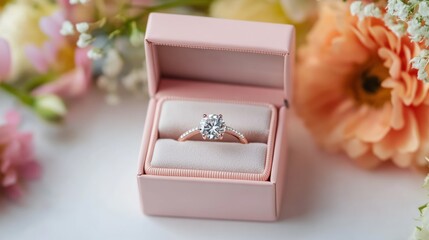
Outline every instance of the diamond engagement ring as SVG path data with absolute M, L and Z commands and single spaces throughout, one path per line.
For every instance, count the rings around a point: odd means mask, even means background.
M 223 118 L 222 114 L 204 114 L 200 122 L 199 127 L 192 128 L 184 133 L 179 137 L 178 141 L 185 141 L 198 134 L 200 134 L 204 140 L 223 140 L 224 134 L 228 134 L 234 136 L 242 143 L 247 145 L 248 141 L 243 134 L 232 128 L 227 126 Z

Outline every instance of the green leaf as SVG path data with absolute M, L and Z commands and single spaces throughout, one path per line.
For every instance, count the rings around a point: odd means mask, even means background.
M 23 90 L 27 92 L 30 92 L 36 88 L 46 83 L 48 83 L 55 79 L 55 75 L 52 73 L 46 73 L 48 74 L 39 75 L 33 78 L 26 81 L 25 82 L 22 87 Z
M 423 204 L 425 205 L 420 206 L 418 209 L 420 213 L 421 214 L 424 212 L 422 211 L 428 207 L 428 204 Z

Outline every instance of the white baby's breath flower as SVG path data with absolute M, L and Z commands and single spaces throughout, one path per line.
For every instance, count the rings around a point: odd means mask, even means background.
M 421 225 L 422 229 L 426 231 L 427 232 L 429 232 L 429 208 L 427 204 L 421 211 Z M 429 237 L 429 234 L 428 235 Z
M 350 11 L 352 15 L 360 17 L 359 18 L 359 20 L 361 20 L 367 17 L 382 18 L 382 13 L 379 7 L 377 6 L 373 3 L 365 4 L 361 1 L 354 1 L 350 6 Z
M 105 96 L 106 102 L 110 105 L 115 105 L 119 104 L 120 100 L 120 99 L 118 95 L 118 83 L 117 78 L 112 78 L 102 75 L 97 79 L 97 86 L 101 89 L 107 92 L 106 97 Z
M 129 74 L 122 78 L 122 83 L 125 89 L 135 93 L 140 93 L 144 91 L 145 91 L 146 84 L 147 80 L 147 73 L 144 68 L 139 68 L 141 69 L 133 69 Z
M 425 17 L 429 17 L 429 3 L 427 2 L 423 1 L 419 3 L 418 13 L 422 16 Z
M 89 50 L 87 54 L 88 58 L 92 59 L 93 60 L 97 60 L 102 58 L 103 57 L 103 53 L 102 49 L 98 48 L 93 48 Z
M 426 82 L 429 82 L 429 77 L 427 71 L 427 67 L 429 63 L 429 50 L 428 50 L 425 49 L 420 51 L 419 55 L 415 57 L 411 60 L 411 64 L 413 68 L 418 70 L 417 78 Z
M 409 34 L 410 39 L 414 42 L 419 43 L 423 42 L 426 46 L 429 46 L 429 26 L 427 20 L 422 21 L 422 17 L 418 14 L 415 14 L 413 18 L 408 22 L 408 27 L 407 31 Z
M 388 27 L 399 37 L 401 37 L 405 35 L 406 33 L 407 27 L 406 23 L 402 22 L 398 22 L 398 23 L 393 24 L 389 26 Z
M 60 34 L 64 36 L 73 35 L 74 33 L 74 28 L 73 24 L 69 21 L 64 21 L 60 30 Z
M 382 16 L 381 10 L 373 3 L 370 3 L 365 6 L 363 10 L 363 15 L 369 17 L 381 18 Z
M 117 79 L 108 77 L 103 75 L 102 75 L 98 77 L 97 82 L 97 87 L 108 92 L 116 92 L 118 89 L 118 84 Z
M 106 58 L 102 67 L 103 76 L 104 75 L 108 77 L 115 78 L 119 76 L 123 69 L 124 63 L 118 51 L 117 50 L 112 48 L 111 50 L 110 48 L 106 55 Z
M 429 230 L 421 228 L 415 228 L 415 229 L 412 236 L 411 236 L 409 240 L 424 240 L 429 239 Z
M 397 1 L 395 0 L 389 0 L 387 3 L 386 9 L 387 13 L 393 16 L 395 13 L 395 6 Z
M 92 41 L 93 40 L 92 35 L 85 33 L 81 33 L 83 34 L 80 34 L 77 44 L 77 46 L 81 48 L 85 48 L 85 47 L 89 46 Z
M 418 79 L 422 80 L 426 82 L 429 82 L 429 77 L 427 72 L 423 70 L 418 70 Z
M 407 32 L 407 23 L 397 19 L 393 16 L 389 14 L 385 14 L 384 19 L 383 19 L 387 27 L 392 31 L 399 37 L 400 37 L 404 36 Z
M 361 13 L 364 7 L 364 6 L 362 2 L 363 1 L 354 1 L 350 6 L 350 11 L 352 15 L 356 16 Z
M 120 103 L 120 99 L 118 95 L 113 93 L 111 93 L 106 95 L 106 100 L 107 104 L 112 105 L 118 105 Z
M 424 27 L 418 18 L 415 17 L 408 22 L 408 27 L 407 31 L 409 34 L 412 41 L 417 42 L 421 42 L 424 38 L 425 34 L 425 30 Z
M 86 33 L 89 29 L 89 23 L 85 22 L 80 22 L 82 23 L 77 23 L 76 26 L 77 31 L 80 33 Z
M 421 50 L 418 56 L 412 59 L 411 61 L 413 68 L 418 69 L 422 69 L 426 68 L 427 65 L 429 60 L 429 50 L 425 49 L 423 50 Z
M 408 2 L 406 3 L 401 0 L 389 0 L 386 9 L 387 7 L 387 12 L 392 15 L 397 16 L 400 20 L 405 21 L 406 21 L 409 19 L 410 15 L 413 11 L 412 12 L 413 8 L 412 3 Z

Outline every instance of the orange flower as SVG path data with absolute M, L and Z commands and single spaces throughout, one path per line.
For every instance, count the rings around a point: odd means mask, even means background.
M 426 167 L 425 155 L 429 154 L 429 108 L 428 85 L 417 79 L 417 72 L 409 64 L 411 59 L 419 53 L 420 47 L 405 37 L 399 38 L 385 26 L 382 20 L 371 18 L 366 18 L 360 21 L 349 13 L 349 3 L 322 1 L 318 21 L 308 35 L 307 44 L 300 49 L 295 99 L 297 112 L 322 146 L 329 150 L 344 152 L 361 166 L 372 167 L 389 160 L 400 167 Z

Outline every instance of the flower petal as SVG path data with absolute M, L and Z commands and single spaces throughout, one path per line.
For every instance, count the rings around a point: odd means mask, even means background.
M 16 184 L 4 188 L 5 195 L 10 199 L 16 201 L 20 199 L 22 197 L 23 193 L 21 187 L 17 184 Z
M 57 43 L 56 42 L 48 41 L 44 43 L 42 49 L 44 53 L 45 58 L 48 65 L 53 65 L 57 63 L 57 58 L 56 60 L 59 51 L 59 47 Z
M 356 129 L 356 137 L 361 140 L 365 142 L 377 142 L 384 138 L 391 128 L 390 124 L 390 120 L 392 113 L 392 107 L 388 102 L 380 109 L 371 109 L 367 115 L 360 121 L 359 125 Z
M 367 154 L 362 156 L 355 159 L 355 161 L 359 166 L 364 168 L 371 169 L 376 167 L 379 166 L 382 162 L 380 159 L 373 155 L 369 153 Z
M 409 74 L 404 72 L 404 73 L 401 74 L 401 77 L 406 86 L 404 90 L 406 90 L 400 96 L 406 106 L 410 106 L 413 101 L 415 97 L 416 91 L 417 91 L 418 81 L 415 77 L 411 77 Z
M 40 178 L 41 176 L 42 170 L 41 166 L 38 162 L 34 161 L 30 161 L 21 165 L 18 170 L 19 172 L 20 177 L 21 177 L 26 180 L 35 180 Z
M 355 158 L 361 157 L 363 155 L 368 152 L 369 148 L 369 144 L 363 142 L 358 139 L 354 138 L 352 139 L 344 142 L 343 147 L 348 156 L 354 159 Z
M 40 27 L 41 30 L 47 35 L 55 42 L 60 43 L 64 41 L 64 37 L 60 34 L 60 31 L 62 23 L 65 19 L 62 12 L 58 11 L 53 14 L 54 15 L 42 17 L 39 23 Z
M 11 110 L 7 112 L 5 116 L 6 123 L 11 126 L 13 126 L 15 127 L 19 125 L 20 121 L 21 120 L 20 115 L 17 111 L 13 110 Z
M 35 68 L 39 73 L 45 73 L 49 70 L 49 65 L 43 52 L 44 51 L 40 49 L 34 45 L 28 45 L 23 48 L 28 59 Z
M 5 39 L 1 38 L 0 39 L 0 82 L 10 75 L 11 67 L 11 60 L 12 62 L 11 55 L 11 51 L 10 47 L 8 43 Z
M 384 64 L 385 67 L 389 69 L 389 73 L 392 78 L 396 79 L 400 77 L 401 69 L 401 64 L 402 62 L 400 58 L 394 53 L 392 51 L 385 48 L 380 48 L 378 51 L 378 53 L 379 57 L 385 61 Z
M 75 97 L 79 96 L 83 94 L 87 91 L 90 81 L 83 69 L 76 69 L 62 75 L 56 80 L 52 82 L 41 86 L 33 91 L 33 94 L 38 96 L 50 94 L 58 95 L 58 96 L 66 98 L 71 97 Z
M 420 142 L 420 136 L 417 121 L 414 115 L 411 111 L 407 110 L 405 113 L 406 119 L 406 123 L 402 129 L 398 130 L 394 130 L 390 131 L 388 135 L 382 140 L 380 142 L 374 143 L 374 147 L 373 150 L 375 155 L 382 159 L 391 158 L 396 158 L 397 162 L 409 155 L 403 155 L 406 154 L 411 153 L 417 150 L 419 146 Z M 407 159 L 407 163 L 402 164 L 409 164 Z M 399 164 L 398 162 L 394 163 Z
M 391 127 L 397 130 L 403 128 L 404 124 L 404 115 L 403 110 L 404 112 L 404 107 L 401 101 L 401 100 L 396 92 L 397 91 L 392 91 L 391 94 L 391 98 L 393 109 L 391 121 Z
M 16 184 L 18 177 L 17 172 L 15 170 L 11 169 L 9 169 L 9 171 L 4 174 L 3 178 L 2 183 L 1 183 L 3 187 L 11 186 L 12 185 Z
M 410 166 L 414 157 L 414 154 L 409 152 L 407 153 L 400 153 L 393 156 L 392 161 L 399 167 L 405 168 Z

